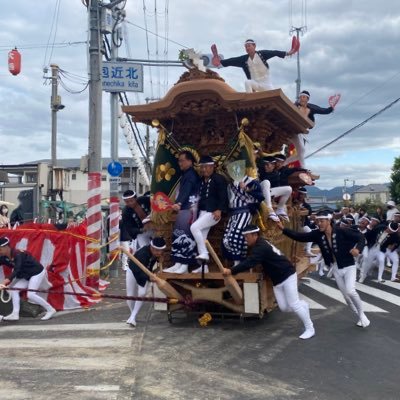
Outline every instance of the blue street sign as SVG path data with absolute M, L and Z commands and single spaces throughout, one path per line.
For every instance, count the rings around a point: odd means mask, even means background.
M 121 163 L 117 161 L 112 161 L 112 162 L 108 164 L 107 169 L 108 173 L 113 177 L 118 177 L 123 171 L 123 167 Z

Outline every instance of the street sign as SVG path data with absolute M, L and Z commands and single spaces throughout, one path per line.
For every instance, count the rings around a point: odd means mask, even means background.
M 111 185 L 112 184 L 120 184 L 121 182 L 121 177 L 110 177 L 109 181 Z
M 123 167 L 121 163 L 117 161 L 113 161 L 108 164 L 107 169 L 108 173 L 113 177 L 118 177 L 123 171 Z
M 134 63 L 122 62 L 111 62 L 103 61 L 102 66 L 102 90 L 109 92 L 119 92 L 124 91 L 143 92 L 143 65 Z

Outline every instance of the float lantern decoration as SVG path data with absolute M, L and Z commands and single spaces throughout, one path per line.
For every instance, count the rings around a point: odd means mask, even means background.
M 10 73 L 14 75 L 18 75 L 21 71 L 21 55 L 16 48 L 15 48 L 8 53 L 8 66 Z

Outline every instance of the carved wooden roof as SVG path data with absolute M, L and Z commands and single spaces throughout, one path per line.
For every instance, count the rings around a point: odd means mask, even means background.
M 123 111 L 131 115 L 135 121 L 151 125 L 152 119 L 158 119 L 168 130 L 173 131 L 175 139 L 181 144 L 186 144 L 190 143 L 198 147 L 199 151 L 211 144 L 221 147 L 237 130 L 238 124 L 242 118 L 247 117 L 250 123 L 246 131 L 254 141 L 259 141 L 266 152 L 280 149 L 281 145 L 288 142 L 288 137 L 300 133 L 304 133 L 313 126 L 313 122 L 304 117 L 280 89 L 253 93 L 237 92 L 223 81 L 217 73 L 209 70 L 205 73 L 197 70 L 192 70 L 182 75 L 180 79 L 160 101 L 142 105 L 123 106 Z

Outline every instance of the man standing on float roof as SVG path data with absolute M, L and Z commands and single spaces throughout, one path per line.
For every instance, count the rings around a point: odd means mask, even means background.
M 275 50 L 256 50 L 256 42 L 252 39 L 247 39 L 244 44 L 245 50 L 247 54 L 237 57 L 225 59 L 219 57 L 217 48 L 215 44 L 210 47 L 213 54 L 212 62 L 215 67 L 222 67 L 232 66 L 242 68 L 247 78 L 245 82 L 245 88 L 247 93 L 270 90 L 272 90 L 273 86 L 270 77 L 270 69 L 267 60 L 275 57 L 284 58 L 296 53 L 299 49 L 300 44 L 295 38 L 292 44 L 292 48 L 288 52 Z

